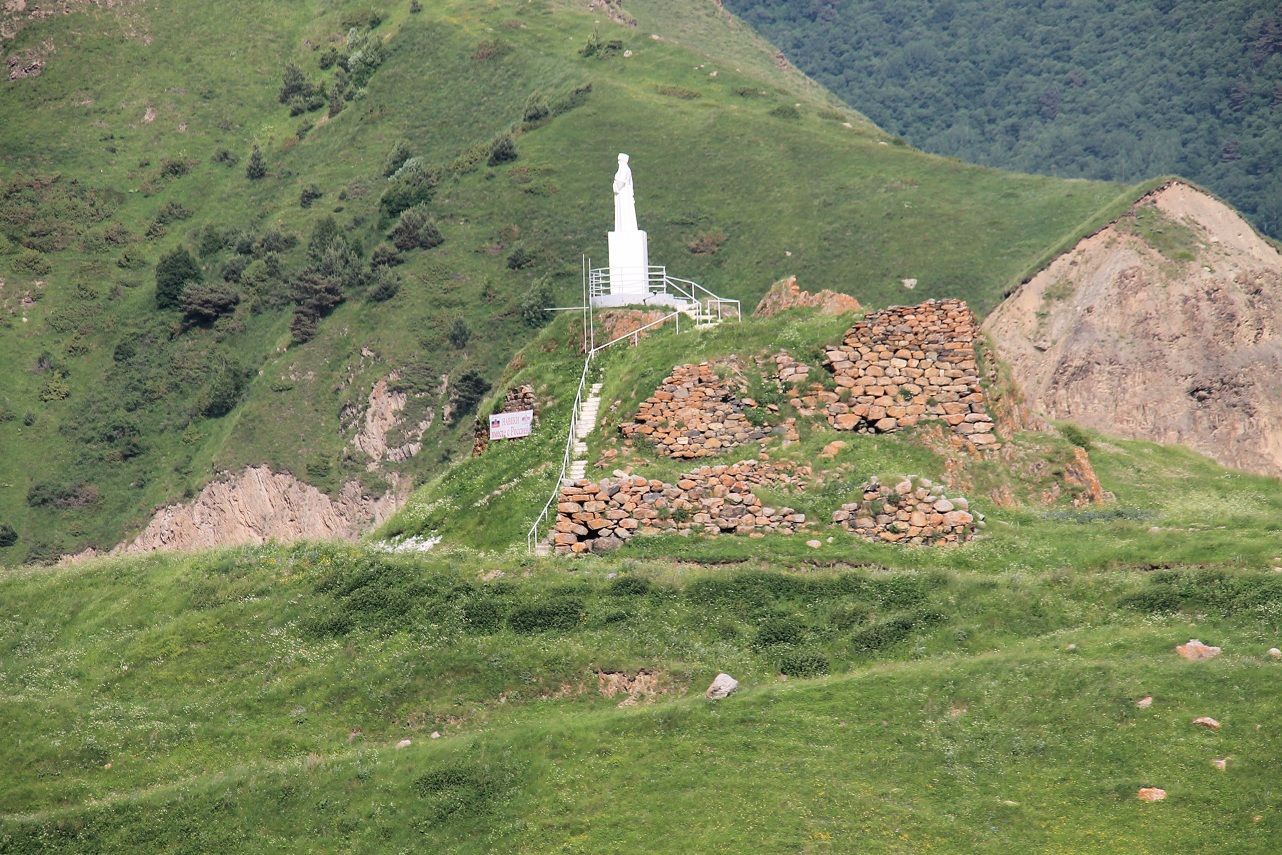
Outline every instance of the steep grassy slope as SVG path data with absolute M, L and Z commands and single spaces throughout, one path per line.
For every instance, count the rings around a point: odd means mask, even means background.
M 1177 172 L 1214 189 L 1244 211 L 1260 229 L 1282 237 L 1282 182 L 1274 168 L 1282 154 L 1277 112 L 1282 108 L 1282 14 L 1271 0 L 1238 0 L 1211 4 L 1194 0 L 1144 0 L 1123 4 L 1090 1 L 1058 4 L 876 0 L 800 3 L 783 0 L 727 0 L 726 6 L 781 47 L 798 66 L 881 125 L 926 150 L 1011 169 L 1132 181 L 1156 173 Z
M 0 522 L 16 529 L 18 542 L 0 552 L 6 563 L 115 544 L 160 504 L 191 495 L 216 471 L 264 462 L 332 492 L 350 480 L 381 493 L 393 472 L 428 479 L 466 440 L 474 394 L 532 333 L 520 307 L 545 302 L 540 281 L 559 303 L 577 296 L 580 252 L 603 256 L 609 217 L 608 177 L 619 149 L 634 156 L 642 223 L 650 231 L 653 257 L 721 292 L 751 300 L 781 273 L 853 293 L 873 306 L 903 299 L 900 278 L 918 278 L 914 297 L 962 294 L 986 311 L 1030 265 L 1120 196 L 1119 186 L 1005 174 L 919 154 L 895 143 L 798 74 L 778 69 L 767 46 L 709 6 L 680 2 L 629 3 L 637 29 L 616 26 L 573 3 L 432 3 L 413 14 L 405 3 L 305 3 L 283 6 L 138 4 L 28 22 L 6 50 L 54 44 L 42 74 L 0 88 L 0 161 L 10 175 L 4 189 L 0 355 L 11 368 L 0 380 Z M 426 205 L 445 242 L 402 252 L 395 297 L 369 266 L 396 223 L 382 205 L 387 157 L 401 139 L 437 183 Z M 372 385 L 395 371 L 408 403 L 394 432 L 399 438 L 423 423 L 422 452 L 408 461 L 371 460 L 351 444 Z M 308 256 L 309 238 L 328 215 L 351 252 L 326 280 L 343 299 L 305 344 L 291 344 L 290 321 L 324 259 Z M 180 244 L 193 253 L 223 317 L 204 322 L 155 305 L 155 265 Z M 312 83 L 345 96 L 295 116 L 278 100 L 282 67 L 292 60 Z M 344 55 L 382 53 L 376 67 L 320 68 L 330 47 Z M 513 131 L 517 160 L 488 167 L 491 142 Z M 267 174 L 254 181 L 245 174 L 256 144 Z M 710 255 L 686 249 L 704 237 L 721 247 Z M 581 55 L 596 31 L 604 45 L 595 57 Z
M 7 773 L 0 791 L 0 849 L 13 852 L 178 850 L 297 851 L 678 851 L 730 844 L 757 851 L 1004 851 L 1028 847 L 1078 851 L 1267 852 L 1278 834 L 1278 737 L 1270 723 L 1278 665 L 1263 653 L 1278 637 L 1282 592 L 1265 559 L 1242 554 L 1253 538 L 1243 531 L 1236 544 L 1209 542 L 1198 567 L 1139 571 L 1134 564 L 1083 560 L 1063 541 L 1044 540 L 1035 561 L 1057 570 L 1033 575 L 1020 556 L 1001 557 L 979 546 L 948 551 L 940 562 L 979 570 L 894 571 L 785 558 L 758 542 L 754 556 L 714 569 L 666 559 L 594 558 L 569 566 L 454 553 L 413 559 L 335 545 L 245 549 L 185 558 L 112 559 L 65 571 L 9 570 L 0 580 L 6 614 L 0 629 L 0 717 L 11 737 L 0 748 Z M 637 673 L 648 668 L 660 694 L 602 697 L 598 672 Z M 1280 501 L 1274 484 L 1270 497 L 1234 490 L 1206 521 L 1241 526 L 1228 512 Z M 740 678 L 744 690 L 714 707 L 698 695 L 719 668 Z M 1172 648 L 1192 635 L 1226 649 L 1214 662 L 1184 663 Z M 1113 520 L 1083 521 L 1075 529 L 1144 539 Z M 1136 789 L 1151 784 L 1169 792 L 1160 806 L 1137 802 Z M 1190 724 L 1200 714 L 1220 720 L 1219 734 Z M 1228 755 L 1226 773 L 1209 763 Z

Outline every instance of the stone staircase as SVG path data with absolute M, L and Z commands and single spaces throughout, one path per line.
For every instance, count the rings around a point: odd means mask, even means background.
M 585 478 L 587 463 L 587 447 L 586 440 L 596 426 L 600 403 L 601 383 L 594 383 L 590 388 L 588 396 L 581 401 L 577 417 L 573 459 L 565 478 L 569 481 Z
M 600 394 L 603 383 L 594 383 L 590 388 L 587 396 L 581 400 L 576 421 L 573 451 L 573 459 L 562 483 L 566 484 L 586 477 L 588 448 L 586 442 L 587 438 L 595 428 L 601 403 Z M 546 536 L 535 547 L 535 555 L 548 555 L 551 551 L 551 538 L 553 533 L 550 529 Z

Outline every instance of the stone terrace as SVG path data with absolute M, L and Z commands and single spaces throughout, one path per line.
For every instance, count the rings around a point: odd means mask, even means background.
M 721 450 L 764 439 L 770 434 L 770 428 L 752 424 L 744 414 L 739 395 L 743 390 L 742 382 L 717 376 L 716 366 L 732 372 L 739 370 L 737 365 L 728 360 L 717 363 L 706 362 L 676 366 L 651 397 L 641 404 L 633 421 L 620 424 L 621 433 L 629 439 L 643 438 L 653 444 L 659 453 L 674 458 L 695 458 L 717 454 Z
M 893 487 L 881 484 L 874 478 L 863 487 L 861 500 L 843 505 L 833 516 L 833 522 L 841 525 L 870 541 L 923 545 L 950 545 L 973 539 L 976 529 L 984 527 L 983 515 L 970 512 L 968 501 L 962 497 L 947 498 L 943 486 L 933 484 L 929 479 L 906 477 Z
M 889 432 L 918 423 L 922 418 L 939 418 L 979 447 L 998 445 L 978 375 L 974 346 L 976 323 L 973 314 L 961 299 L 930 300 L 913 307 L 893 307 L 871 314 L 848 330 L 842 345 L 827 348 L 825 364 L 836 378 L 838 400 L 825 405 L 829 422 L 838 429 L 870 433 Z
M 759 535 L 769 532 L 794 532 L 806 522 L 805 516 L 787 507 L 768 507 L 751 490 L 764 484 L 803 488 L 812 473 L 810 467 L 746 461 L 729 465 L 704 466 L 683 475 L 675 484 L 629 475 L 599 481 L 579 480 L 562 487 L 553 534 L 554 550 L 561 554 L 612 550 L 636 534 L 697 530 L 715 534 L 728 533 Z

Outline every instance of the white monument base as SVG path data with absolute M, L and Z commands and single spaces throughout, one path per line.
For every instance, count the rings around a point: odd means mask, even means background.
M 645 302 L 650 295 L 649 282 L 648 234 L 644 231 L 608 232 L 610 278 L 608 295 L 601 295 L 597 301 L 597 305 L 625 305 Z M 607 298 L 609 302 L 605 302 L 600 298 Z

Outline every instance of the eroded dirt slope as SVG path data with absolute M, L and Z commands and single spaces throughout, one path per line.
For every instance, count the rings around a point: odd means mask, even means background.
M 1067 420 L 1114 434 L 1189 446 L 1228 466 L 1282 476 L 1282 255 L 1227 205 L 1190 186 L 1175 181 L 1142 198 L 1122 219 L 1080 242 L 1008 298 L 984 323 L 1032 406 L 1050 418 Z

